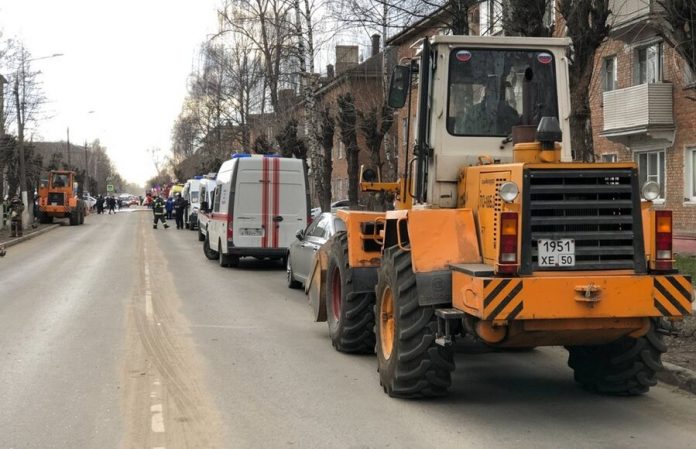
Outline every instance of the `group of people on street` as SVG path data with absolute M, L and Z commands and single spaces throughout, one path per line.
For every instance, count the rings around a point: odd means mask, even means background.
M 169 197 L 166 202 L 160 195 L 156 197 L 153 203 L 153 210 L 154 218 L 153 229 L 157 229 L 158 223 L 161 221 L 165 229 L 169 227 L 166 222 L 166 218 L 172 219 L 172 213 L 176 222 L 177 229 L 185 229 L 184 215 L 190 203 L 177 192 L 175 198 Z
M 105 197 L 100 194 L 97 199 L 96 204 L 97 214 L 104 214 L 105 205 L 108 211 L 108 214 L 115 214 L 116 212 L 115 210 L 117 202 L 113 196 L 109 196 Z

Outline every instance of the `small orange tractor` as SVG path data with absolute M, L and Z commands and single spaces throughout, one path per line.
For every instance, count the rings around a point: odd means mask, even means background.
M 48 181 L 46 185 L 42 185 L 39 189 L 39 219 L 41 223 L 51 223 L 54 218 L 69 218 L 71 226 L 83 224 L 87 209 L 85 201 L 77 197 L 77 183 L 74 181 L 75 177 L 75 173 L 71 171 L 50 171 Z

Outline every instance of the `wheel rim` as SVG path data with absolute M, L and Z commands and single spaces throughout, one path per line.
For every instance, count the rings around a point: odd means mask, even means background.
M 393 296 L 391 288 L 387 286 L 384 290 L 380 299 L 380 315 L 379 319 L 380 327 L 380 341 L 382 352 L 385 359 L 389 359 L 393 349 L 395 328 L 394 317 L 394 305 Z
M 335 321 L 340 321 L 340 314 L 342 298 L 341 297 L 342 293 L 341 286 L 341 278 L 339 269 L 335 268 L 332 275 L 332 310 Z
M 291 268 L 289 254 L 287 258 L 286 269 L 288 283 L 290 283 L 293 281 L 291 272 Z

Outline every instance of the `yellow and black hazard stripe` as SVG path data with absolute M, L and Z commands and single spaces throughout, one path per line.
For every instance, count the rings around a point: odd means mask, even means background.
M 517 317 L 524 308 L 524 304 L 519 294 L 523 289 L 523 281 L 519 279 L 486 279 L 484 282 L 484 302 L 483 315 L 485 320 L 512 320 Z
M 678 316 L 689 315 L 691 312 L 691 302 L 693 301 L 692 288 L 690 277 L 681 275 L 670 275 L 668 276 L 656 276 L 654 279 L 654 307 L 664 316 Z

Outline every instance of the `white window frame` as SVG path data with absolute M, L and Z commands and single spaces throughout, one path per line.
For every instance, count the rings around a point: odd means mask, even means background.
M 684 196 L 686 202 L 696 204 L 696 146 L 694 146 L 685 148 L 684 158 L 685 176 L 685 192 Z
M 651 42 L 651 43 L 639 46 L 634 49 L 634 84 L 637 85 L 649 83 L 661 83 L 664 75 L 664 50 L 662 41 Z M 648 79 L 648 50 L 654 47 L 656 48 L 657 59 L 656 76 L 654 80 Z M 641 52 L 646 51 L 646 59 L 644 79 L 641 70 L 639 58 Z
M 501 0 L 485 0 L 479 3 L 479 34 L 482 36 L 490 36 L 502 34 L 502 20 L 503 6 Z
M 611 91 L 619 89 L 618 88 L 617 59 L 616 55 L 603 58 L 602 63 L 602 72 L 603 92 Z M 609 61 L 613 62 L 611 75 L 608 73 L 607 68 L 607 64 Z M 611 87 L 608 86 L 609 78 L 611 76 Z
M 601 154 L 601 162 L 609 163 L 613 163 L 618 162 L 618 154 L 616 153 L 605 153 Z
M 663 204 L 665 201 L 665 197 L 667 193 L 667 168 L 666 151 L 663 147 L 662 149 L 654 149 L 634 152 L 634 160 L 638 166 L 639 172 L 639 182 L 642 182 L 638 189 L 642 188 L 643 181 L 640 174 L 640 162 L 639 157 L 653 153 L 658 153 L 657 166 L 657 173 L 652 175 L 650 174 L 646 175 L 646 181 L 656 181 L 661 187 L 663 193 L 664 191 L 664 196 L 659 197 L 653 202 L 656 204 Z M 663 161 L 664 173 L 659 173 L 660 160 L 660 156 Z M 646 158 L 646 163 L 650 163 L 649 162 Z

